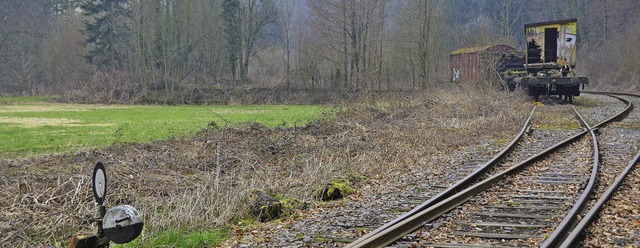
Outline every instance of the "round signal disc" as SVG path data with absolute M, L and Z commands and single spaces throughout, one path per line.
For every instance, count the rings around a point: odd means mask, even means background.
M 97 203 L 101 205 L 103 204 L 107 189 L 107 183 L 106 172 L 104 166 L 101 162 L 99 162 L 95 165 L 93 173 L 93 192 Z

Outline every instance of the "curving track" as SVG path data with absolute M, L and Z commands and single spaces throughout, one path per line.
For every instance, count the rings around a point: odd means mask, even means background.
M 582 121 L 583 130 L 579 130 L 570 123 L 563 123 L 570 128 L 548 129 L 555 119 L 542 117 L 530 137 L 518 139 L 511 143 L 519 145 L 507 149 L 503 152 L 514 150 L 506 160 L 504 155 L 496 157 L 496 161 L 504 159 L 503 163 L 492 163 L 493 160 L 481 165 L 465 166 L 463 170 L 475 172 L 462 179 L 436 197 L 395 220 L 351 243 L 349 247 L 374 247 L 386 245 L 395 241 L 394 246 L 416 246 L 456 247 L 472 245 L 499 246 L 533 246 L 554 247 L 559 245 L 579 221 L 579 215 L 596 204 L 588 200 L 593 189 L 601 192 L 605 183 L 599 181 L 598 175 L 600 162 L 597 137 L 592 127 L 601 127 L 609 122 L 622 117 L 631 110 L 630 104 L 624 99 L 611 100 L 605 96 L 607 104 L 602 104 L 606 109 L 586 114 L 587 121 Z M 455 187 L 465 183 L 464 190 Z M 522 157 L 530 157 L 523 162 Z M 616 148 L 606 148 L 612 151 Z
M 636 109 L 625 118 L 619 122 L 612 123 L 599 131 L 599 135 L 603 152 L 601 163 L 602 171 L 599 178 L 599 183 L 592 200 L 589 205 L 589 211 L 582 214 L 584 217 L 566 240 L 562 243 L 562 247 L 574 247 L 578 245 L 588 247 L 640 246 L 640 199 L 637 195 L 640 183 L 640 178 L 638 170 L 634 170 L 640 156 L 640 111 Z M 618 95 L 636 106 L 640 106 L 640 95 Z M 601 211 L 600 218 L 596 217 Z

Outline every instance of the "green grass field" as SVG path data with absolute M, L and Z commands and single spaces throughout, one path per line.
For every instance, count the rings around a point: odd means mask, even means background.
M 0 158 L 9 158 L 30 156 L 51 153 L 60 153 L 108 146 L 115 143 L 136 142 L 144 142 L 167 139 L 173 137 L 183 137 L 206 128 L 209 123 L 214 122 L 219 126 L 234 125 L 245 122 L 257 122 L 269 126 L 283 125 L 287 126 L 307 124 L 310 120 L 320 117 L 326 108 L 321 106 L 269 106 L 265 105 L 243 106 L 175 106 L 109 105 L 69 104 L 47 102 L 46 98 L 6 98 L 0 98 Z

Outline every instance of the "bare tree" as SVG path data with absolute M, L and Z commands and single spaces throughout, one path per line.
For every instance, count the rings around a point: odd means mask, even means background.
M 496 35 L 504 42 L 506 42 L 510 45 L 514 45 L 518 43 L 520 36 L 523 32 L 514 32 L 514 30 L 521 30 L 523 10 L 526 2 L 522 1 L 499 0 L 495 1 L 486 1 L 485 4 L 495 4 L 491 7 L 493 10 L 492 17 L 496 27 Z
M 412 63 L 413 70 L 420 80 L 419 88 L 426 91 L 431 83 L 431 73 L 436 63 L 434 59 L 437 52 L 436 43 L 437 39 L 439 20 L 442 9 L 442 1 L 438 0 L 417 0 L 410 1 L 403 11 L 402 23 L 401 27 L 403 31 L 402 34 L 408 42 L 407 47 L 406 56 L 409 56 Z
M 336 0 L 332 1 L 311 2 L 312 10 L 317 19 L 316 29 L 320 31 L 327 47 L 331 49 L 325 58 L 334 65 L 335 73 L 331 70 L 334 78 L 338 78 L 343 82 L 345 87 L 364 88 L 363 80 L 371 78 L 369 72 L 371 67 L 379 66 L 379 58 L 381 54 L 374 44 L 379 44 L 383 36 L 381 34 L 384 30 L 384 20 L 379 20 L 385 18 L 385 9 L 386 1 L 382 0 L 367 1 L 359 0 Z M 381 39 L 377 41 L 373 38 Z
M 82 15 L 74 10 L 74 6 L 68 6 L 66 11 L 60 9 L 54 15 L 50 23 L 51 27 L 48 32 L 47 38 L 43 45 L 43 55 L 42 59 L 44 74 L 44 79 L 43 83 L 47 83 L 47 92 L 58 94 L 62 91 L 68 91 L 80 88 L 79 83 L 85 76 L 87 71 L 89 71 L 89 66 L 83 57 L 86 52 L 85 47 L 80 46 L 84 41 L 85 38 L 81 31 L 83 26 L 82 21 Z M 63 8 L 65 6 L 60 4 L 59 8 Z
M 283 51 L 285 72 L 285 79 L 287 88 L 291 88 L 291 30 L 291 26 L 293 11 L 296 9 L 297 1 L 285 0 L 280 0 L 279 7 L 280 11 L 278 12 L 279 14 L 280 23 L 282 24 L 283 32 L 283 42 L 284 47 Z
M 43 0 L 31 1 L 5 0 L 0 3 L 3 8 L 0 13 L 0 62 L 0 76 L 2 76 L 2 80 L 0 80 L 0 88 L 10 92 L 19 92 L 25 95 L 32 95 L 41 94 L 46 86 L 43 83 L 43 74 L 41 58 L 43 54 L 42 46 L 47 34 L 46 33 L 51 16 L 47 8 L 47 2 Z
M 258 43 L 264 36 L 266 31 L 265 27 L 277 20 L 277 9 L 272 0 L 241 0 L 240 10 L 242 41 L 240 64 L 240 78 L 243 84 L 248 81 L 248 76 L 250 59 L 256 55 L 261 50 L 268 46 L 268 44 Z
M 135 14 L 132 29 L 135 38 L 133 44 L 133 66 L 129 68 L 129 72 L 134 75 L 137 83 L 141 84 L 141 97 L 145 98 L 149 89 L 166 91 L 168 98 L 179 89 L 187 91 L 196 84 L 204 87 L 204 83 L 219 77 L 223 68 L 223 61 L 226 52 L 224 47 L 220 6 L 222 1 L 201 0 L 181 1 L 138 1 L 132 7 Z

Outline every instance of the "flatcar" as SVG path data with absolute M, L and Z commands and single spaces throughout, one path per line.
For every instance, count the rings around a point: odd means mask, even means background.
M 527 88 L 529 95 L 537 99 L 541 95 L 557 95 L 565 98 L 566 101 L 571 102 L 574 96 L 579 96 L 580 92 L 580 88 L 588 84 L 588 79 L 585 77 L 577 77 L 574 72 L 577 56 L 576 49 L 577 27 L 577 19 L 572 19 L 547 22 L 532 23 L 525 25 L 525 34 L 527 41 L 526 60 L 524 64 L 526 71 L 526 76 L 522 77 L 516 77 L 514 82 Z

